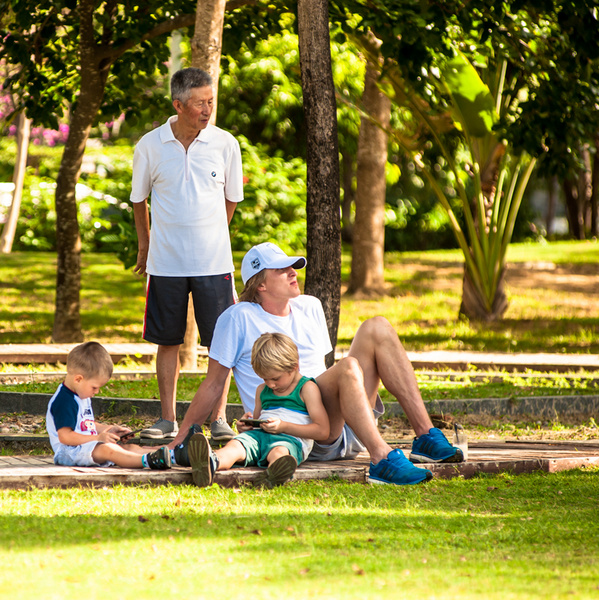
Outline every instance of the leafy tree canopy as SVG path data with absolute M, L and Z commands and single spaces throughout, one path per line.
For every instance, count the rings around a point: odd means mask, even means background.
M 4 22 L 0 37 L 0 52 L 13 67 L 2 88 L 11 91 L 17 98 L 17 109 L 25 109 L 28 115 L 37 124 L 56 129 L 67 108 L 76 108 L 79 89 L 86 84 L 79 65 L 82 52 L 92 52 L 95 63 L 101 68 L 112 67 L 108 76 L 104 99 L 97 119 L 106 120 L 124 113 L 129 117 L 135 117 L 145 109 L 153 107 L 161 114 L 166 102 L 164 90 L 156 87 L 156 73 L 165 74 L 169 57 L 165 35 L 177 26 L 184 27 L 193 25 L 196 4 L 195 0 L 148 0 L 142 3 L 108 1 L 100 2 L 92 14 L 91 22 L 81 19 L 81 8 L 88 0 L 0 0 L 0 13 L 12 13 L 13 19 Z M 92 27 L 95 46 L 91 48 L 80 48 L 80 30 L 84 27 Z
M 333 18 L 338 21 L 346 35 L 356 37 L 372 30 L 382 42 L 381 51 L 385 59 L 398 67 L 409 86 L 441 112 L 449 106 L 434 84 L 435 67 L 456 59 L 461 52 L 474 64 L 493 74 L 503 61 L 507 66 L 506 88 L 503 92 L 504 103 L 497 111 L 502 117 L 494 126 L 499 135 L 510 142 L 516 152 L 524 150 L 533 156 L 544 158 L 543 168 L 554 173 L 574 164 L 577 148 L 599 129 L 599 14 L 594 0 L 541 0 L 537 2 L 481 0 L 466 3 L 449 0 L 424 3 L 414 0 L 343 0 L 331 0 Z M 494 90 L 490 75 L 486 83 Z

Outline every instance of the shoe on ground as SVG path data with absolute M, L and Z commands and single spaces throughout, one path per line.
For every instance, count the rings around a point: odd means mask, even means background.
M 188 447 L 191 437 L 197 433 L 201 433 L 202 429 L 200 425 L 194 424 L 190 427 L 186 436 L 181 444 L 177 445 L 174 449 L 174 453 L 175 461 L 176 465 L 186 467 L 191 467 L 188 452 Z
M 429 470 L 414 466 L 405 456 L 401 450 L 396 449 L 389 453 L 387 457 L 376 464 L 370 463 L 368 483 L 379 484 L 411 485 L 424 482 L 430 480 L 433 475 Z
M 410 455 L 410 460 L 414 463 L 458 463 L 464 461 L 463 453 L 461 449 L 451 445 L 440 429 L 436 428 L 431 428 L 427 434 L 414 438 Z
M 189 458 L 192 470 L 192 478 L 195 485 L 199 487 L 207 487 L 211 485 L 213 481 L 214 474 L 217 468 L 217 460 L 210 446 L 208 439 L 201 433 L 197 433 L 191 436 L 188 447 Z
M 172 422 L 161 418 L 155 424 L 148 428 L 144 429 L 140 432 L 140 437 L 144 438 L 157 439 L 175 438 L 178 433 L 179 429 L 177 422 Z
M 218 442 L 225 442 L 229 441 L 234 438 L 236 434 L 233 430 L 223 418 L 219 417 L 216 421 L 212 422 L 210 426 L 211 435 L 211 439 Z
M 153 452 L 147 454 L 147 460 L 149 468 L 153 470 L 166 470 L 171 468 L 171 464 L 170 453 L 169 449 L 165 446 L 164 446 Z
M 279 486 L 292 479 L 294 473 L 297 467 L 297 461 L 292 455 L 286 455 L 277 459 L 262 473 L 258 477 L 255 482 L 255 485 L 271 489 L 274 487 Z

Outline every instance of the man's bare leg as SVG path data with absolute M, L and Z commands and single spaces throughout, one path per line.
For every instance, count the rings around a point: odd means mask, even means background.
M 398 401 L 405 413 L 417 436 L 428 433 L 433 426 L 425 407 L 417 383 L 413 368 L 401 343 L 396 332 L 385 317 L 375 317 L 364 322 L 358 330 L 350 348 L 349 355 L 357 359 L 364 374 L 364 385 L 372 406 L 374 405 L 380 382 Z
M 159 345 L 156 358 L 156 367 L 157 379 L 160 397 L 162 418 L 172 422 L 176 421 L 176 396 L 180 365 L 179 358 L 179 345 L 169 346 Z
M 156 357 L 156 370 L 161 406 L 161 419 L 153 425 L 143 430 L 141 436 L 156 439 L 174 438 L 178 431 L 178 427 L 176 419 L 176 400 L 177 384 L 179 373 L 179 345 L 159 345 Z
M 363 374 L 358 361 L 352 357 L 343 359 L 316 378 L 330 422 L 330 437 L 322 444 L 329 444 L 335 441 L 341 434 L 344 424 L 347 423 L 367 449 L 371 457 L 372 462 L 376 464 L 390 453 L 392 449 L 382 438 L 378 430 L 372 411 L 370 400 L 365 391 Z
M 421 483 L 432 478 L 432 473 L 426 469 L 420 469 L 411 464 L 400 450 L 394 450 L 382 439 L 376 424 L 369 399 L 365 391 L 362 371 L 356 358 L 347 356 L 316 379 L 321 392 L 322 399 L 330 419 L 331 427 L 331 437 L 324 443 L 333 443 L 339 436 L 345 421 L 370 453 L 371 462 L 368 479 L 371 483 L 394 484 L 401 485 Z
M 416 434 L 410 454 L 410 461 L 419 463 L 442 462 L 463 462 L 463 452 L 451 445 L 443 433 L 438 429 L 434 428 L 423 402 L 412 366 L 403 347 L 390 323 L 384 317 L 375 317 L 363 323 L 359 329 L 351 345 L 349 355 L 357 359 L 363 369 L 366 388 L 371 402 L 375 401 L 379 383 L 382 382 L 386 389 L 397 398 Z

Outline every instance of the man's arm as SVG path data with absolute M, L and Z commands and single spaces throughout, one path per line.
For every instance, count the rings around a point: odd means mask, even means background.
M 174 448 L 177 444 L 181 443 L 187 434 L 190 427 L 194 424 L 202 425 L 206 420 L 221 397 L 231 368 L 225 367 L 215 360 L 209 357 L 207 374 L 193 398 L 182 422 L 178 434 L 171 444 L 169 444 L 169 448 Z
M 228 224 L 230 224 L 234 214 L 237 204 L 236 202 L 232 202 L 228 200 L 225 200 L 227 219 Z
M 134 217 L 138 241 L 138 249 L 137 262 L 134 271 L 140 275 L 146 275 L 146 267 L 149 248 L 150 232 L 150 223 L 147 198 L 144 201 L 133 203 Z

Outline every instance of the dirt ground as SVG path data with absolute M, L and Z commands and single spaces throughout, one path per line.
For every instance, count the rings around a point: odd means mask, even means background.
M 528 419 L 504 416 L 500 418 L 495 416 L 476 414 L 478 415 L 460 415 L 459 420 L 450 415 L 431 415 L 432 424 L 442 430 L 451 442 L 454 431 L 454 426 L 457 422 L 462 426 L 469 440 L 527 440 L 531 441 L 540 440 L 588 440 L 599 439 L 599 426 L 591 419 L 562 418 L 559 422 L 555 421 L 539 420 L 532 417 Z M 386 440 L 391 441 L 398 439 L 404 440 L 415 436 L 407 420 L 396 417 L 379 421 L 379 429 Z
M 558 422 L 518 419 L 511 417 L 492 417 L 488 415 L 460 415 L 459 424 L 463 426 L 469 440 L 526 440 L 530 441 L 541 440 L 588 440 L 599 439 L 599 428 L 592 419 L 563 419 Z M 45 434 L 45 418 L 41 416 L 9 414 L 2 414 L 0 418 L 0 435 L 20 435 Z M 379 420 L 379 429 L 384 439 L 390 443 L 412 439 L 414 433 L 406 420 L 394 417 Z M 433 425 L 443 430 L 448 439 L 452 441 L 456 419 L 451 415 L 431 415 Z M 138 415 L 134 423 L 128 424 L 137 428 L 151 425 L 155 420 L 154 416 L 146 418 Z M 39 449 L 39 444 L 29 443 L 19 444 L 20 452 Z M 105 419 L 97 418 L 102 422 L 123 423 L 117 418 Z M 0 444 L 9 449 L 10 444 Z

